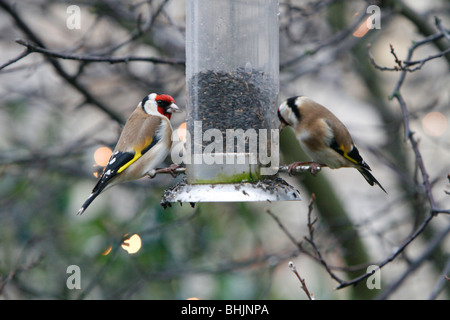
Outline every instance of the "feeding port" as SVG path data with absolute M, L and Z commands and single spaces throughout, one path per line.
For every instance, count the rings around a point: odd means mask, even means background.
M 275 177 L 279 167 L 279 139 L 277 111 L 279 86 L 279 49 L 278 0 L 186 0 L 186 60 L 187 134 L 185 146 L 184 162 L 186 166 L 185 179 L 176 186 L 165 193 L 165 200 L 171 202 L 256 201 L 299 200 L 300 196 L 296 190 L 279 177 Z

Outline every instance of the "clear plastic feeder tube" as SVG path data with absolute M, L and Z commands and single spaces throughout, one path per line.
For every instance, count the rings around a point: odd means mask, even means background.
M 273 137 L 271 129 L 277 129 L 277 109 L 279 86 L 279 49 L 278 0 L 186 0 L 186 75 L 187 109 L 188 148 L 190 157 L 186 162 L 186 174 L 188 183 L 228 183 L 258 180 L 261 176 L 261 168 L 274 165 L 278 156 L 278 148 L 272 156 L 271 140 L 278 142 L 278 136 Z

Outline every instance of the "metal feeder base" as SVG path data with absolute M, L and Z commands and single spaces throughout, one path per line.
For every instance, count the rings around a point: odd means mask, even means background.
M 300 193 L 293 187 L 281 178 L 277 177 L 270 177 L 254 182 L 245 182 L 230 184 L 188 184 L 184 179 L 169 189 L 164 192 L 161 204 L 165 209 L 171 203 L 186 203 L 209 202 L 241 202 L 264 201 L 272 202 L 273 201 L 284 201 L 301 200 Z

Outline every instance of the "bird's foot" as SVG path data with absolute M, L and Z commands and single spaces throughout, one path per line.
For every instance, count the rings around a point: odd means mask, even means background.
M 165 168 L 158 169 L 154 170 L 154 171 L 153 175 L 149 175 L 151 179 L 152 178 L 157 174 L 160 173 L 170 173 L 174 179 L 177 175 L 178 174 L 174 171 L 180 166 L 177 164 L 171 164 L 169 167 Z
M 313 176 L 317 175 L 317 174 L 321 169 L 321 168 L 326 166 L 327 165 L 317 163 L 315 162 L 311 162 L 310 165 L 310 172 Z
M 294 162 L 288 165 L 288 174 L 291 176 L 295 174 L 296 173 L 295 171 L 296 167 L 304 164 L 304 162 Z
M 320 171 L 321 167 L 325 167 L 327 165 L 320 164 L 316 162 L 295 162 L 289 165 L 288 166 L 288 171 L 289 175 L 295 175 L 293 174 L 297 173 L 296 168 L 300 166 L 308 166 L 309 168 L 309 172 L 314 176 Z

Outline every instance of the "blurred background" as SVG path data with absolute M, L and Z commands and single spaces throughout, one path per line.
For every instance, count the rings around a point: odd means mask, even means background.
M 167 93 L 183 108 L 185 104 L 185 3 L 181 0 L 116 1 L 0 0 L 0 299 L 307 299 L 297 278 L 287 265 L 292 261 L 316 299 L 448 299 L 450 295 L 449 275 L 450 261 L 449 214 L 440 213 L 424 226 L 423 222 L 430 216 L 429 200 L 411 143 L 404 137 L 404 119 L 398 102 L 391 97 L 402 72 L 376 69 L 370 58 L 379 66 L 393 69 L 397 65 L 390 44 L 399 60 L 404 61 L 412 44 L 441 33 L 440 39 L 427 42 L 414 52 L 413 61 L 440 55 L 408 73 L 400 88 L 409 112 L 409 126 L 418 142 L 437 206 L 448 211 L 450 205 L 449 186 L 450 131 L 448 127 L 450 94 L 449 54 L 443 54 L 450 46 L 450 2 L 446 0 L 424 1 L 391 1 L 280 0 L 280 101 L 295 95 L 305 95 L 326 106 L 346 124 L 363 156 L 389 195 L 368 184 L 355 169 L 323 170 L 317 175 L 281 176 L 300 191 L 303 201 L 264 203 L 199 203 L 195 207 L 175 205 L 165 210 L 159 205 L 163 192 L 180 179 L 165 175 L 117 186 L 98 197 L 81 217 L 75 214 L 91 191 L 117 140 L 123 123 L 142 98 L 150 92 Z M 339 283 L 331 277 L 329 270 L 341 280 L 348 281 L 366 273 L 368 266 L 380 264 L 393 257 L 379 272 L 380 288 L 369 289 L 365 278 L 356 285 L 335 290 Z M 309 159 L 302 154 L 291 130 L 287 128 L 281 135 L 282 164 Z M 72 264 L 80 268 L 81 289 L 68 289 L 67 282 Z M 365 21 L 375 13 L 366 9 L 372 4 L 380 8 L 379 27 L 369 30 Z M 308 213 L 312 192 L 316 196 L 312 209 L 314 224 L 314 246 L 309 242 Z M 27 51 L 17 38 L 49 51 L 43 53 Z M 171 117 L 174 129 L 185 122 L 185 112 Z M 150 61 L 135 61 L 127 56 L 157 58 Z M 328 267 L 328 271 L 318 257 L 318 250 Z M 414 240 L 410 236 L 418 229 L 420 233 Z M 408 239 L 412 240 L 406 248 L 401 247 Z M 399 247 L 402 253 L 393 256 Z

